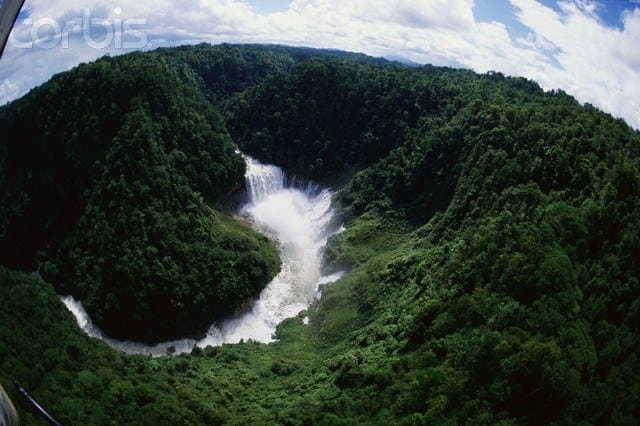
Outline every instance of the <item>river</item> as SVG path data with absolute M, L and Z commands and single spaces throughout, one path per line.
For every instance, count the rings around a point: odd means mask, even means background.
M 321 285 L 336 281 L 342 276 L 340 272 L 327 277 L 321 275 L 321 265 L 322 251 L 329 237 L 341 230 L 332 225 L 334 211 L 331 204 L 331 192 L 311 184 L 302 186 L 290 184 L 282 170 L 275 166 L 263 164 L 249 156 L 244 156 L 247 166 L 245 174 L 247 201 L 238 214 L 251 223 L 254 228 L 277 243 L 282 263 L 281 270 L 246 311 L 236 317 L 216 322 L 211 326 L 203 340 L 184 339 L 150 345 L 137 342 L 122 341 L 108 337 L 92 322 L 80 303 L 70 296 L 60 297 L 65 305 L 74 316 L 81 329 L 90 336 L 102 339 L 111 346 L 126 353 L 158 356 L 170 353 L 188 353 L 195 347 L 215 346 L 249 340 L 266 343 L 272 342 L 277 325 L 287 318 L 294 317 L 307 308 L 319 297 Z

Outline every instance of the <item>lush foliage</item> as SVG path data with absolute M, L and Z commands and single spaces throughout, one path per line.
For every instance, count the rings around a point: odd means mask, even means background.
M 148 340 L 179 336 L 186 332 L 205 331 L 208 322 L 232 311 L 261 290 L 278 269 L 276 250 L 246 227 L 224 218 L 209 208 L 242 184 L 244 165 L 215 110 L 203 97 L 186 84 L 160 54 L 133 55 L 115 59 L 106 58 L 59 76 L 1 111 L 2 150 L 0 247 L 3 265 L 29 270 L 37 269 L 62 292 L 69 292 L 83 300 L 95 321 L 115 336 Z
M 160 52 L 180 80 L 223 110 L 231 136 L 250 154 L 286 167 L 287 171 L 334 184 L 345 182 L 334 199 L 348 230 L 332 239 L 325 253 L 326 270 L 347 269 L 349 274 L 323 291 L 322 301 L 298 317 L 284 322 L 278 329 L 278 342 L 270 345 L 246 344 L 194 350 L 192 355 L 154 359 L 123 356 L 80 334 L 48 285 L 4 269 L 0 273 L 0 321 L 8 326 L 0 329 L 0 379 L 6 388 L 11 378 L 21 379 L 52 412 L 67 423 L 394 424 L 634 424 L 640 416 L 640 235 L 640 133 L 589 105 L 582 106 L 562 92 L 545 93 L 534 83 L 518 78 L 431 67 L 417 69 L 338 57 L 309 58 L 296 49 L 222 46 L 200 46 Z M 107 146 L 111 156 L 130 156 L 150 177 L 141 182 L 136 169 L 124 174 L 114 162 L 102 162 L 94 172 L 98 182 L 85 196 L 86 216 L 80 219 L 72 253 L 77 262 L 102 250 L 121 229 L 135 229 L 135 240 L 114 252 L 151 276 L 164 278 L 162 232 L 180 236 L 182 255 L 197 263 L 205 261 L 200 248 L 213 226 L 204 218 L 213 216 L 194 191 L 191 178 L 176 172 L 180 167 L 162 143 L 153 109 L 140 99 Z M 175 215 L 149 222 L 154 213 L 179 211 L 192 224 L 187 230 Z M 135 215 L 125 208 L 131 199 L 142 200 Z M 159 188 L 172 196 L 150 196 Z M 256 268 L 268 267 L 255 258 Z
M 563 93 L 543 93 L 535 83 L 494 74 L 479 76 L 469 72 L 428 67 L 416 70 L 320 59 L 295 66 L 290 77 L 279 75 L 238 96 L 229 113 L 234 134 L 246 150 L 301 173 L 336 173 L 350 166 L 362 169 L 336 197 L 350 226 L 326 251 L 330 267 L 352 269 L 351 275 L 336 286 L 337 299 L 330 291 L 320 304 L 323 332 L 353 356 L 338 384 L 351 394 L 355 412 L 370 413 L 372 400 L 385 409 L 378 412 L 380 423 L 388 413 L 409 423 L 513 421 L 535 423 L 561 420 L 567 422 L 624 423 L 638 417 L 638 372 L 640 276 L 640 136 L 620 120 L 615 120 L 590 106 L 582 107 Z M 278 94 L 271 103 L 264 100 L 274 91 Z M 368 385 L 376 390 L 361 396 Z
M 266 161 L 282 164 L 290 171 L 302 176 L 309 176 L 322 181 L 324 176 L 343 171 L 350 166 L 366 166 L 387 153 L 397 142 L 408 122 L 415 123 L 419 114 L 415 109 L 417 89 L 407 79 L 413 70 L 395 67 L 389 64 L 375 65 L 347 60 L 330 60 L 317 58 L 301 63 L 286 74 L 282 73 L 271 76 L 262 84 L 237 96 L 228 109 L 230 131 L 243 148 Z
M 386 61 L 359 54 L 334 50 L 320 50 L 301 47 L 270 46 L 258 45 L 243 45 L 241 49 L 234 45 L 223 44 L 214 46 L 207 44 L 200 44 L 196 46 L 182 46 L 174 48 L 158 49 L 157 52 L 167 58 L 186 81 L 193 85 L 215 105 L 219 105 L 228 100 L 230 96 L 244 91 L 256 85 L 270 75 L 289 72 L 296 63 L 302 62 L 321 56 L 327 58 L 345 58 L 372 63 L 386 63 Z

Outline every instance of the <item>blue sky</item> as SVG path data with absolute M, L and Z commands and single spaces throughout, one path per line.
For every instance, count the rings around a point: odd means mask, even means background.
M 629 11 L 640 6 L 640 1 L 636 0 L 602 0 L 604 1 L 592 2 L 581 2 L 586 4 L 593 3 L 595 4 L 595 12 L 601 21 L 610 27 L 621 28 L 622 22 L 621 16 L 624 11 Z M 558 2 L 554 0 L 541 0 L 540 2 L 545 5 L 559 11 Z
M 115 55 L 134 50 L 201 42 L 276 43 L 357 51 L 376 56 L 403 58 L 416 62 L 469 68 L 482 73 L 492 70 L 533 79 L 547 89 L 563 89 L 582 102 L 589 102 L 640 129 L 640 17 L 640 0 L 259 0 L 27 0 L 0 66 L 0 104 L 10 101 L 59 72 L 107 54 Z

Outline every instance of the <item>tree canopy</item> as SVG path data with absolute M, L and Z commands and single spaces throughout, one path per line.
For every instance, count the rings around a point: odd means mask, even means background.
M 113 336 L 155 341 L 196 332 L 203 334 L 212 321 L 230 313 L 260 291 L 277 271 L 279 263 L 275 248 L 247 227 L 228 218 L 212 209 L 243 184 L 244 162 L 232 142 L 219 115 L 202 94 L 191 87 L 182 70 L 158 53 L 101 59 L 58 76 L 0 111 L 2 151 L 0 245 L 5 265 L 29 271 L 37 270 L 61 292 L 78 296 L 97 323 Z
M 429 66 L 414 68 L 351 54 L 274 46 L 199 45 L 103 59 L 61 75 L 0 111 L 0 231 L 1 263 L 13 269 L 38 269 L 57 287 L 75 290 L 104 324 L 118 324 L 118 316 L 158 319 L 163 314 L 185 326 L 206 316 L 223 301 L 247 298 L 276 270 L 277 259 L 266 241 L 218 211 L 225 197 L 242 179 L 243 166 L 234 144 L 251 155 L 283 167 L 291 175 L 312 179 L 335 188 L 334 204 L 347 230 L 331 239 L 324 253 L 325 272 L 348 271 L 341 280 L 324 288 L 322 298 L 307 311 L 280 324 L 275 344 L 248 343 L 194 350 L 192 354 L 154 359 L 123 355 L 78 332 L 49 284 L 2 267 L 0 274 L 0 320 L 0 382 L 18 378 L 65 423 L 201 424 L 633 424 L 640 416 L 640 234 L 640 133 L 622 122 L 559 91 L 546 92 L 527 79 Z

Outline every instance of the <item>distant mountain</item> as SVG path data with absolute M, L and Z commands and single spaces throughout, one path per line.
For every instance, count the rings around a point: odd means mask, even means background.
M 405 57 L 392 55 L 388 55 L 384 58 L 392 62 L 396 62 L 405 65 L 412 67 L 420 67 L 423 65 Z

